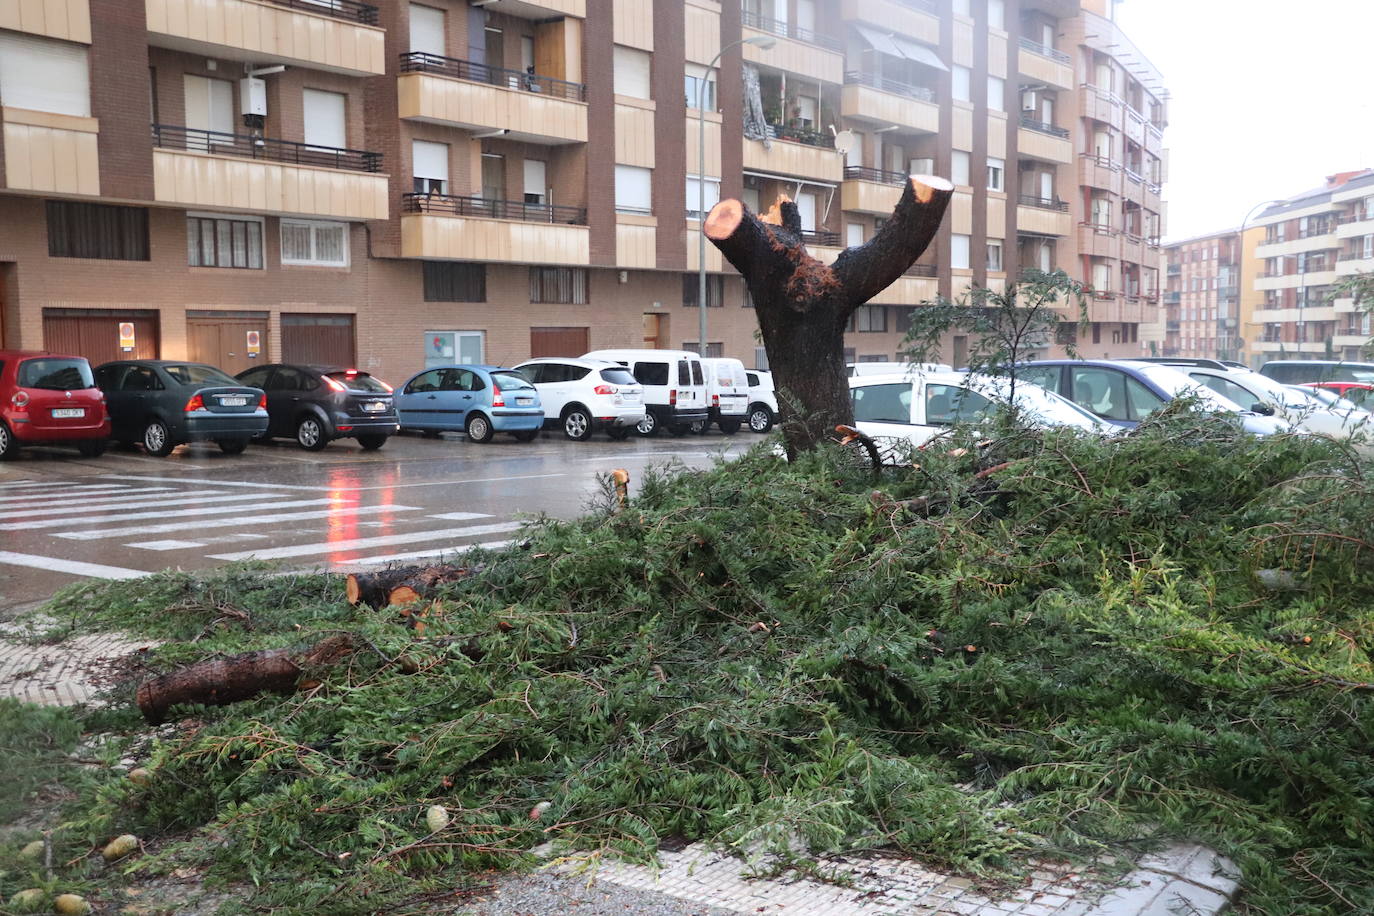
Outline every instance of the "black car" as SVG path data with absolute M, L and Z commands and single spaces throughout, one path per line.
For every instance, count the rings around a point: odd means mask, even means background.
M 355 438 L 364 450 L 377 450 L 400 428 L 391 387 L 363 371 L 334 367 L 273 364 L 250 368 L 238 374 L 239 382 L 266 390 L 269 422 L 265 437 L 294 438 L 302 448 L 313 451 L 321 449 L 336 438 Z
M 265 394 L 260 388 L 246 386 L 214 366 L 175 360 L 124 360 L 105 363 L 93 370 L 96 384 L 104 393 L 111 422 L 111 437 L 128 447 L 140 441 L 149 455 L 165 457 L 179 444 L 200 441 L 215 441 L 226 454 L 242 453 L 251 439 L 263 434 L 269 424 Z

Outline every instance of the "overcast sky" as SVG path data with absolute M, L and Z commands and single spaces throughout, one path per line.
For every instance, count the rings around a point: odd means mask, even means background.
M 1172 96 L 1164 144 L 1171 154 L 1164 194 L 1168 211 L 1166 239 L 1182 239 L 1238 226 L 1252 207 L 1268 198 L 1281 198 L 1321 185 L 1326 174 L 1374 166 L 1374 0 L 1123 0 L 1118 7 L 1118 24 L 1161 73 Z

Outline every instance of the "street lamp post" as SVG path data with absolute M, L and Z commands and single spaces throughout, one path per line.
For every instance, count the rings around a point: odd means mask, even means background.
M 1244 246 L 1244 234 L 1249 221 L 1256 211 L 1263 207 L 1275 204 L 1285 204 L 1284 200 L 1273 199 L 1259 202 L 1250 209 L 1243 219 L 1238 234 L 1237 288 L 1238 292 L 1236 307 L 1237 315 L 1237 328 L 1240 328 L 1239 319 L 1245 290 L 1243 281 L 1245 261 Z
M 750 44 L 766 49 L 773 47 L 777 40 L 769 36 L 753 36 L 734 41 L 724 46 L 705 67 L 697 88 L 698 132 L 698 211 L 699 231 L 698 262 L 699 356 L 705 357 L 707 349 L 707 283 L 705 259 L 706 251 L 705 218 L 705 191 L 704 168 L 705 164 L 704 141 L 704 92 L 710 73 L 725 52 L 737 46 Z

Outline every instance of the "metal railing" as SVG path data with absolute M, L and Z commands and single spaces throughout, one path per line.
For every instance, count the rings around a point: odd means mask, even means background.
M 1020 120 L 1020 126 L 1027 129 L 1062 138 L 1068 138 L 1070 134 L 1069 130 L 1034 118 L 1028 117 L 1023 115 Z
M 587 225 L 587 212 L 585 208 L 566 206 L 448 195 L 408 193 L 402 195 L 402 212 L 415 213 L 437 213 L 478 218 L 501 219 L 569 225 Z
M 841 237 L 839 232 L 828 231 L 824 230 L 801 231 L 800 237 L 803 242 L 810 245 L 837 246 L 841 244 Z
M 1100 167 L 1113 171 L 1121 171 L 1124 167 L 1120 164 L 1115 162 L 1108 157 L 1099 155 L 1092 153 L 1081 154 L 1083 159 Z
M 375 26 L 379 24 L 378 8 L 373 5 L 352 0 L 267 0 L 273 4 L 292 8 L 367 25 Z
M 932 278 L 938 276 L 938 266 L 930 264 L 913 264 L 903 273 L 910 276 Z
M 479 63 L 413 51 L 400 54 L 400 72 L 420 72 L 431 73 L 574 101 L 586 101 L 586 87 L 582 84 L 516 70 L 494 67 Z
M 369 172 L 381 172 L 383 154 L 376 152 L 311 145 L 293 141 L 162 124 L 151 124 L 154 145 L 161 148 L 225 155 L 310 166 Z
M 1082 221 L 1078 224 L 1081 229 L 1090 230 L 1099 235 L 1118 235 L 1118 230 L 1114 229 L 1110 223 L 1100 223 L 1089 221 Z
M 768 124 L 769 131 L 772 138 L 800 143 L 811 146 L 830 149 L 834 149 L 834 138 L 831 134 L 808 128 L 792 127 L 775 124 Z
M 845 166 L 843 174 L 845 180 L 862 180 L 880 183 L 901 185 L 906 183 L 908 177 L 905 173 L 859 166 Z
M 1065 64 L 1072 64 L 1072 58 L 1067 54 L 1034 41 L 1026 37 L 1020 37 L 1019 42 L 1021 48 Z
M 838 39 L 821 35 L 809 30 L 801 28 L 791 23 L 770 18 L 745 9 L 742 14 L 742 24 L 748 27 L 812 44 L 834 51 L 843 51 L 843 45 Z
M 1021 205 L 1043 209 L 1059 211 L 1067 211 L 1069 208 L 1069 202 L 1056 199 L 1048 199 L 1032 196 L 1020 195 L 1017 202 Z
M 1165 305 L 1175 305 L 1181 303 L 1181 293 L 1177 291 L 1165 292 L 1162 299 Z
M 1143 175 L 1128 166 L 1123 166 L 1123 170 L 1125 177 L 1133 183 L 1138 184 L 1143 183 Z
M 935 91 L 927 87 L 914 85 L 884 77 L 864 71 L 847 71 L 844 75 L 844 84 L 856 84 L 869 86 L 889 93 L 929 102 L 935 102 Z

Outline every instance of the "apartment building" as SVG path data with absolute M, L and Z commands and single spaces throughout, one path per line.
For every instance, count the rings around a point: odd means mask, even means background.
M 1272 359 L 1295 358 L 1320 359 L 1361 359 L 1361 348 L 1371 338 L 1370 314 L 1357 311 L 1351 297 L 1336 298 L 1335 287 L 1342 278 L 1374 269 L 1374 169 L 1329 175 L 1323 185 L 1270 206 L 1254 222 L 1265 234 L 1254 250 L 1255 261 L 1247 272 L 1261 296 L 1250 318 L 1251 358 L 1257 364 Z
M 890 213 L 909 171 L 951 175 L 958 189 L 940 236 L 915 266 L 856 315 L 845 343 L 856 359 L 892 358 L 918 304 L 977 284 L 1002 285 L 1027 266 L 1064 269 L 1091 287 L 1090 328 L 1077 344 L 1087 356 L 1140 353 L 1139 325 L 1157 315 L 1165 95 L 1158 75 L 1112 20 L 1113 0 L 260 0 L 31 0 L 0 6 L 0 334 L 4 346 L 62 349 L 102 360 L 128 354 L 204 360 L 233 371 L 275 360 L 348 363 L 395 381 L 426 365 L 452 361 L 500 362 L 614 346 L 698 347 L 698 198 L 738 197 L 764 210 L 782 193 L 797 201 L 811 252 L 824 261 L 867 239 Z M 763 361 L 743 281 L 707 246 L 708 352 Z M 961 363 L 966 342 L 954 338 L 946 359 Z
M 1159 348 L 1160 355 L 1236 360 L 1243 342 L 1240 333 L 1240 236 L 1238 230 L 1208 235 L 1170 244 L 1164 250 L 1166 273 L 1163 297 L 1164 335 Z

